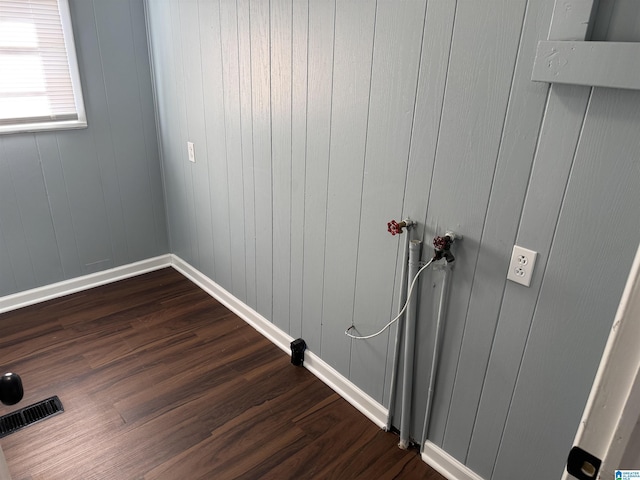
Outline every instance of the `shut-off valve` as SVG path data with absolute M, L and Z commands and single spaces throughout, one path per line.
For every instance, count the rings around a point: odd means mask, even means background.
M 388 231 L 391 235 L 395 236 L 397 234 L 401 234 L 404 232 L 403 228 L 409 228 L 416 224 L 408 218 L 400 222 L 395 221 L 397 220 L 392 220 L 387 223 Z
M 455 261 L 455 258 L 451 252 L 450 249 L 455 239 L 459 238 L 459 236 L 452 232 L 448 232 L 443 236 L 436 236 L 433 241 L 434 250 L 434 254 L 433 259 L 438 260 L 444 258 L 447 263 L 451 263 Z
M 436 236 L 433 241 L 434 251 L 433 260 L 439 260 L 444 258 L 447 263 L 451 263 L 455 261 L 455 258 L 451 252 L 451 247 L 455 240 L 463 237 L 451 231 L 447 231 L 444 236 Z M 387 223 L 388 232 L 393 236 L 404 233 L 405 228 L 411 228 L 416 223 L 408 218 L 400 222 L 393 220 Z

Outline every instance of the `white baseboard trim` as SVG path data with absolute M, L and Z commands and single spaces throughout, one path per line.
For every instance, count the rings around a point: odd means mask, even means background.
M 171 254 L 164 255 L 113 268 L 83 276 L 5 296 L 0 298 L 0 313 L 6 312 L 49 300 L 117 281 L 160 269 L 171 265 Z
M 305 351 L 305 355 L 304 366 L 312 373 L 347 401 L 381 429 L 386 429 L 388 413 L 388 409 L 386 408 L 355 385 L 314 353 L 310 351 Z M 290 355 L 290 347 L 287 350 Z
M 427 440 L 425 443 L 421 456 L 423 461 L 429 465 L 449 480 L 484 480 L 484 479 L 433 443 Z
M 173 267 L 182 274 L 236 314 L 286 353 L 291 354 L 290 344 L 294 339 L 257 312 L 245 304 L 212 280 L 176 255 L 171 255 Z M 307 369 L 345 399 L 369 419 L 381 428 L 386 426 L 388 410 L 338 372 L 313 352 L 306 350 L 304 365 Z

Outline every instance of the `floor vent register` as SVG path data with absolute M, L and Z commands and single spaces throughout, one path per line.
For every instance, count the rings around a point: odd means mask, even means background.
M 4 437 L 21 429 L 27 426 L 63 412 L 64 409 L 60 400 L 56 395 L 47 399 L 0 417 L 0 438 Z

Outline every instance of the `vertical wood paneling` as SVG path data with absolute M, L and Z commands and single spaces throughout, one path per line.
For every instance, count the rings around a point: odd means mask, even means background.
M 52 216 L 54 230 L 64 278 L 73 278 L 83 274 L 82 265 L 79 258 L 76 236 L 68 201 L 67 188 L 57 143 L 57 138 L 55 134 L 35 136 L 40 156 L 47 194 Z
M 18 286 L 12 263 L 16 260 L 11 254 L 12 253 L 11 244 L 13 237 L 9 232 L 15 232 L 18 230 L 10 230 L 6 223 L 7 213 L 15 211 L 12 205 L 11 210 L 7 209 L 6 199 L 9 198 L 11 179 L 9 174 L 0 175 L 0 200 L 5 208 L 0 209 L 0 271 L 3 273 L 0 276 L 0 295 L 6 295 L 14 292 L 18 290 Z M 8 173 L 8 164 L 4 150 L 4 143 L 0 138 L 0 169 Z M 11 216 L 9 216 L 9 225 L 11 225 Z
M 129 0 L 120 0 L 111 2 L 94 2 L 94 6 L 99 48 L 105 87 L 106 105 L 110 121 L 112 147 L 115 158 L 119 191 L 120 197 L 128 200 L 126 208 L 122 208 L 128 252 L 128 259 L 144 257 L 149 248 L 147 242 L 155 236 L 154 216 L 145 147 L 142 108 L 137 77 L 137 69 L 131 23 Z M 127 117 L 127 122 L 115 120 Z
M 186 143 L 189 139 L 187 101 L 186 95 L 188 86 L 185 72 L 187 68 L 183 50 L 183 43 L 184 29 L 191 30 L 191 25 L 184 26 L 181 19 L 183 4 L 189 0 L 183 2 L 171 3 L 172 10 L 171 15 L 175 19 L 172 32 L 173 38 L 171 44 L 175 60 L 175 72 L 176 116 L 178 132 L 177 142 L 174 146 L 175 152 L 174 160 L 177 164 L 178 169 L 182 172 L 184 203 L 183 212 L 187 220 L 187 255 L 188 261 L 199 262 L 198 247 L 197 225 L 198 220 L 196 216 L 193 165 L 186 161 Z
M 164 158 L 168 150 L 169 135 L 163 135 L 164 121 L 166 117 L 166 104 L 169 96 L 167 92 L 165 67 L 167 58 L 160 57 L 157 53 L 157 46 L 163 44 L 164 39 L 154 33 L 161 22 L 159 8 L 153 8 L 143 1 L 143 16 L 146 27 L 145 31 L 148 53 L 149 72 L 152 88 L 150 92 L 154 117 L 155 134 L 157 141 L 156 146 L 161 169 L 156 173 L 160 176 L 160 183 L 164 204 L 164 225 L 167 233 L 166 240 L 169 245 L 168 249 L 170 252 L 171 238 L 171 229 L 169 221 L 170 215 L 168 214 L 169 202 L 167 198 L 167 179 L 164 174 L 165 162 Z M 151 71 L 156 68 L 157 72 Z
M 8 245 L 4 238 L 2 221 L 0 219 L 0 269 L 3 273 L 0 277 L 0 296 L 7 295 L 16 291 L 17 287 L 10 258 Z M 0 160 L 0 166 L 2 163 Z
M 252 108 L 253 99 L 252 88 L 251 57 L 251 34 L 249 0 L 237 0 L 238 53 L 239 57 L 239 76 L 242 154 L 244 201 L 244 220 L 243 224 L 245 239 L 244 251 L 245 257 L 246 303 L 255 309 L 257 305 L 256 280 L 256 234 L 255 211 L 255 188 L 253 150 L 253 131 Z
M 158 135 L 160 148 L 162 152 L 163 166 L 164 191 L 166 198 L 166 213 L 169 232 L 171 251 L 182 258 L 186 258 L 188 247 L 187 237 L 188 233 L 186 211 L 184 200 L 185 196 L 183 191 L 182 162 L 183 158 L 178 151 L 179 133 L 175 88 L 175 62 L 173 46 L 171 4 L 167 2 L 147 3 L 151 44 L 152 62 L 154 70 L 154 80 L 156 91 L 156 105 L 158 120 Z
M 245 259 L 244 194 L 242 152 L 242 135 L 240 111 L 240 88 L 238 54 L 239 50 L 238 41 L 238 27 L 236 5 L 232 2 L 221 2 L 219 25 L 221 36 L 222 69 L 224 93 L 226 152 L 229 194 L 230 229 L 232 280 L 232 292 L 239 299 L 246 301 L 246 263 Z
M 37 145 L 34 135 L 19 135 L 7 137 L 4 141 L 3 149 L 4 155 L 7 159 L 4 174 L 9 176 L 14 187 L 16 204 L 21 226 L 24 233 L 25 245 L 28 251 L 35 281 L 33 286 L 53 283 L 63 277 L 62 267 L 57 243 Z
M 168 128 L 173 132 L 169 162 L 170 166 L 166 173 L 173 179 L 173 186 L 177 194 L 175 200 L 180 220 L 176 226 L 177 232 L 176 239 L 179 243 L 179 253 L 182 258 L 193 258 L 192 238 L 190 216 L 189 212 L 192 211 L 192 205 L 189 200 L 185 179 L 185 156 L 184 152 L 186 137 L 182 121 L 183 117 L 180 113 L 180 106 L 183 102 L 184 89 L 179 90 L 177 77 L 181 74 L 181 64 L 177 53 L 181 48 L 181 43 L 179 39 L 180 27 L 177 11 L 178 5 L 172 2 L 168 4 L 169 9 L 167 13 L 170 24 L 170 36 L 166 44 L 168 55 L 171 60 L 170 69 L 170 76 L 172 93 L 171 98 L 171 118 Z
M 273 321 L 278 327 L 287 332 L 290 330 L 290 296 L 291 204 L 291 184 L 292 154 L 291 150 L 292 134 L 292 87 L 291 83 L 292 77 L 292 0 L 271 0 L 270 5 L 271 58 L 271 121 L 272 155 L 273 215 Z
M 435 0 L 427 3 L 420 62 L 420 69 L 417 87 L 408 171 L 406 181 L 406 198 L 403 214 L 417 221 L 423 219 L 426 215 L 438 139 L 448 69 L 456 7 L 456 2 L 445 0 Z
M 640 31 L 640 12 L 637 1 L 632 0 L 615 0 L 610 18 L 608 32 L 606 39 L 609 41 L 624 42 L 638 42 Z
M 350 339 L 342 333 L 351 321 L 353 313 L 359 232 L 355 226 L 355 220 L 360 218 L 366 135 L 369 109 L 369 96 L 376 1 L 372 0 L 365 2 L 338 1 L 336 6 L 334 70 L 333 80 L 331 137 L 327 208 L 326 247 L 322 312 L 322 351 L 329 364 L 344 374 L 348 374 L 350 357 Z M 349 104 L 349 110 L 340 107 Z
M 607 38 L 607 33 L 609 29 L 610 22 L 613 11 L 618 2 L 615 0 L 599 0 L 597 7 L 598 8 L 590 39 L 592 41 L 601 41 L 612 40 Z
M 427 3 L 420 64 L 420 71 L 418 80 L 410 150 L 402 218 L 409 217 L 415 221 L 421 221 L 426 217 L 441 118 L 454 22 L 456 3 L 448 0 L 436 0 Z M 416 342 L 425 347 L 416 349 L 415 362 L 416 378 L 421 380 L 415 382 L 413 405 L 415 416 L 414 432 L 418 432 L 421 428 L 428 383 L 423 380 L 429 376 L 432 353 L 427 346 L 433 344 L 434 333 L 433 322 L 418 322 L 416 329 Z M 436 278 L 429 270 L 421 275 L 420 284 L 422 288 L 416 291 L 423 306 L 423 311 L 436 312 L 434 301 L 437 294 L 434 282 Z M 398 260 L 397 265 L 392 314 L 397 312 L 402 262 Z M 389 386 L 392 368 L 390 363 L 385 379 L 384 404 L 388 405 Z M 390 331 L 390 337 L 388 358 L 392 358 L 396 332 L 395 325 Z M 419 225 L 409 234 L 416 238 L 422 234 L 423 226 Z M 403 242 L 399 242 L 398 259 L 403 257 Z M 400 418 L 399 403 L 397 402 L 398 411 L 394 413 L 394 418 Z M 398 378 L 398 390 L 400 390 L 403 378 Z M 427 236 L 425 248 L 430 249 L 429 238 Z M 399 365 L 403 365 L 403 358 L 401 354 Z M 429 249 L 422 257 L 429 256 Z
M 354 323 L 361 333 L 372 333 L 387 323 L 392 313 L 394 274 L 396 267 L 397 240 L 386 232 L 386 222 L 402 213 L 404 193 L 402 187 L 406 178 L 411 130 L 425 11 L 425 4 L 420 2 L 403 3 L 380 1 L 377 6 L 370 99 L 360 225 L 355 296 Z M 350 379 L 379 401 L 383 398 L 383 382 L 387 357 L 388 331 L 369 341 L 355 341 L 352 346 Z
M 538 251 L 537 270 L 529 289 L 507 281 L 495 336 L 468 456 L 468 462 L 482 474 L 487 475 L 493 466 L 509 407 L 511 397 L 505 385 L 515 385 L 520 362 L 534 311 L 548 252 L 551 245 L 560 207 L 585 111 L 584 92 L 574 88 L 555 85 L 550 95 L 521 219 L 516 244 Z
M 78 239 L 78 252 L 85 273 L 89 273 L 113 266 L 113 247 L 109 240 L 110 236 L 108 217 L 104 198 L 103 187 L 98 156 L 93 140 L 86 131 L 75 131 L 62 135 L 58 135 L 58 143 L 68 190 L 70 208 L 74 219 L 75 232 Z
M 444 444 L 446 450 L 464 461 L 466 457 L 479 402 L 506 282 L 505 274 L 510 260 L 511 246 L 515 239 L 532 163 L 549 85 L 530 81 L 531 67 L 530 60 L 535 54 L 538 40 L 546 39 L 546 29 L 551 17 L 553 2 L 529 2 L 527 8 L 510 95 L 509 103 L 485 221 L 480 242 L 476 274 L 478 281 L 474 281 L 467 314 L 468 321 L 464 334 L 451 403 Z
M 495 469 L 495 459 L 503 437 L 504 426 L 510 410 L 513 394 L 517 378 L 546 267 L 546 260 L 550 251 L 567 182 L 575 157 L 576 146 L 582 134 L 583 121 L 590 97 L 590 88 L 559 85 L 551 85 L 544 118 L 516 241 L 518 245 L 526 246 L 538 252 L 538 273 L 529 290 L 507 281 L 491 355 L 467 462 L 474 465 L 485 475 Z M 550 39 L 585 39 L 591 9 L 587 2 L 581 2 L 567 10 L 563 4 L 555 4 L 549 35 Z
M 329 148 L 331 137 L 331 107 L 335 14 L 335 3 L 318 0 L 309 1 L 307 117 L 304 231 L 302 335 L 310 349 L 321 354 L 323 277 L 324 269 L 328 170 L 329 166 Z
M 271 41 L 270 30 L 270 14 L 268 1 L 250 2 L 251 62 L 254 178 L 255 188 L 256 279 L 257 311 L 272 321 L 273 285 L 273 239 L 271 135 L 270 60 Z
M 162 75 L 164 82 L 156 82 L 157 87 L 159 136 L 163 149 L 163 168 L 165 188 L 165 194 L 167 198 L 167 212 L 172 252 L 182 258 L 186 258 L 189 245 L 187 241 L 188 232 L 186 212 L 184 206 L 183 177 L 181 166 L 177 159 L 177 145 L 180 139 L 178 135 L 179 131 L 175 90 L 175 58 L 173 44 L 171 3 L 164 1 L 161 5 L 147 4 L 150 11 L 157 11 L 158 18 L 156 22 L 158 33 L 154 35 L 152 41 L 155 57 L 153 61 L 155 71 L 155 77 Z M 165 110 L 162 115 L 163 105 Z
M 290 285 L 290 335 L 295 338 L 299 338 L 302 334 L 302 327 L 303 271 L 305 212 L 306 143 L 307 133 L 307 84 L 309 9 L 308 0 L 293 0 L 292 23 L 292 143 L 291 148 L 292 154 L 291 187 L 291 220 Z
M 75 25 L 82 25 L 86 27 L 75 30 L 74 35 L 78 45 L 77 52 L 83 80 L 83 94 L 86 104 L 88 123 L 88 133 L 92 138 L 86 140 L 92 142 L 98 162 L 104 206 L 107 215 L 108 227 L 107 231 L 112 251 L 110 256 L 115 265 L 127 262 L 129 258 L 129 250 L 123 204 L 120 188 L 114 146 L 116 140 L 112 134 L 106 87 L 103 63 L 94 61 L 101 56 L 94 2 L 71 2 L 72 16 Z M 78 230 L 76 234 L 81 245 L 83 237 L 82 230 Z M 64 133 L 56 131 L 56 135 L 59 139 Z M 82 173 L 82 167 L 78 165 L 78 173 Z M 72 190 L 74 186 L 68 185 L 68 191 Z
M 183 144 L 182 154 L 179 158 L 185 166 L 188 184 L 193 190 L 193 204 L 192 209 L 197 219 L 192 233 L 195 237 L 195 243 L 197 250 L 197 257 L 204 272 L 214 273 L 213 230 L 211 218 L 210 185 L 210 166 L 205 117 L 202 58 L 200 44 L 200 18 L 207 20 L 215 25 L 216 18 L 209 18 L 200 15 L 198 4 L 195 0 L 189 0 L 180 3 L 179 13 L 181 34 L 181 44 L 184 66 L 184 78 L 187 140 L 194 143 L 195 163 L 184 161 L 187 154 L 186 140 Z
M 427 231 L 442 234 L 445 229 L 457 230 L 465 239 L 456 247 L 456 264 L 447 315 L 447 322 L 442 341 L 442 352 L 428 438 L 438 445 L 442 445 L 464 328 L 467 321 L 468 302 L 475 272 L 480 239 L 500 144 L 526 2 L 506 0 L 496 3 L 491 10 L 475 2 L 458 2 L 442 121 L 427 220 Z
M 386 402 L 392 348 L 388 332 L 378 339 L 350 344 L 342 334 L 352 318 L 364 334 L 384 325 L 397 309 L 401 242 L 385 233 L 386 221 L 408 215 L 426 223 L 412 234 L 425 237 L 425 258 L 430 255 L 430 238 L 452 228 L 466 236 L 456 247 L 456 259 L 430 439 L 489 479 L 498 457 L 495 478 L 513 477 L 517 462 L 531 462 L 524 452 L 516 452 L 523 429 L 529 429 L 523 443 L 537 447 L 545 431 L 542 412 L 527 416 L 532 388 L 544 386 L 547 376 L 535 372 L 534 363 L 549 350 L 561 361 L 561 344 L 546 348 L 543 340 L 552 342 L 549 324 L 554 308 L 571 315 L 561 292 L 577 288 L 581 299 L 594 289 L 594 280 L 576 281 L 564 269 L 546 268 L 549 250 L 560 260 L 576 227 L 555 229 L 587 102 L 580 107 L 571 90 L 556 89 L 546 105 L 548 87 L 528 80 L 537 39 L 546 37 L 554 0 L 537 2 L 498 0 L 490 9 L 469 0 L 400 2 L 384 0 L 365 2 L 298 0 L 200 2 L 200 33 L 185 40 L 179 17 L 151 17 L 151 31 L 160 48 L 173 49 L 172 42 L 184 41 L 184 53 L 173 51 L 156 81 L 170 99 L 157 99 L 160 121 L 172 158 L 165 160 L 169 220 L 174 252 L 188 251 L 196 230 L 182 217 L 192 215 L 189 184 L 184 182 L 184 140 L 181 131 L 195 119 L 183 116 L 180 74 L 189 76 L 189 55 L 202 55 L 205 116 L 216 263 L 213 279 L 241 297 L 244 283 L 247 303 L 294 337 L 303 336 L 310 348 L 375 398 Z M 440 272 L 422 278 L 412 437 L 421 434 Z M 505 283 L 505 271 L 513 241 L 541 252 L 531 289 Z M 569 209 L 569 187 L 563 210 L 571 218 L 591 187 L 585 170 Z M 570 406 L 581 412 L 579 394 L 563 398 L 554 417 Z M 617 209 L 620 196 L 602 194 L 593 199 Z M 616 113 L 604 107 L 598 110 L 603 131 Z M 564 419 L 555 447 L 575 432 Z M 595 122 L 588 135 L 610 144 L 613 133 L 596 133 Z M 618 287 L 606 287 L 608 300 L 598 312 L 610 307 Z M 245 282 L 237 277 L 237 256 L 245 260 Z M 622 133 L 618 136 L 619 154 L 633 142 Z M 228 233 L 240 211 L 243 232 Z M 552 384 L 578 365 L 570 359 L 571 367 L 550 378 Z M 597 148 L 583 138 L 586 159 Z M 584 390 L 588 367 L 575 376 Z M 592 251 L 576 239 L 576 253 Z M 638 208 L 627 187 L 621 195 Z M 195 227 L 209 219 L 196 212 Z M 201 53 L 187 49 L 200 41 Z M 552 478 L 556 472 L 547 469 L 542 476 Z M 579 314 L 596 322 L 584 308 Z M 607 225 L 624 221 L 614 216 Z M 578 271 L 590 271 L 586 262 Z M 216 214 L 224 219 L 219 229 Z M 599 190 L 607 182 L 598 178 Z
M 220 2 L 200 1 L 199 8 L 202 60 L 202 75 L 207 153 L 205 160 L 208 164 L 209 186 L 209 200 L 211 208 L 211 217 L 199 221 L 210 221 L 214 237 L 212 245 L 202 246 L 213 250 L 216 280 L 227 290 L 232 291 L 231 236 L 230 229 L 235 226 L 231 224 L 229 205 L 229 189 L 227 163 L 226 132 L 224 109 L 224 89 L 222 73 L 223 63 L 221 49 L 220 18 Z
M 563 202 L 522 363 L 493 477 L 497 479 L 511 476 L 524 464 L 530 464 L 534 458 L 544 458 L 539 473 L 541 478 L 559 477 L 562 471 L 612 323 L 640 237 L 640 220 L 637 216 L 640 187 L 638 160 L 640 153 L 640 92 L 610 89 L 594 89 Z M 546 425 L 553 426 L 553 436 L 536 424 L 544 417 Z M 553 408 L 548 408 L 540 398 L 550 398 Z M 544 384 L 544 393 L 538 390 Z
M 29 254 L 26 237 L 19 210 L 15 188 L 10 167 L 10 160 L 6 154 L 7 138 L 0 138 L 0 167 L 3 173 L 0 177 L 0 227 L 2 227 L 2 235 L 3 245 L 9 253 L 8 258 L 12 268 L 8 271 L 12 272 L 13 282 L 19 290 L 23 290 L 34 287 L 36 283 L 34 268 Z
M 153 237 L 155 254 L 161 254 L 168 251 L 166 216 L 161 169 L 158 164 L 159 158 L 158 138 L 156 130 L 154 105 L 149 53 L 147 38 L 147 29 L 141 28 L 142 24 L 146 26 L 143 2 L 129 2 L 130 16 L 130 24 L 133 40 L 135 56 L 137 83 L 139 99 L 142 116 L 141 121 L 142 125 L 145 157 L 145 162 L 148 178 L 149 195 L 153 212 L 154 228 L 154 233 L 148 236 Z

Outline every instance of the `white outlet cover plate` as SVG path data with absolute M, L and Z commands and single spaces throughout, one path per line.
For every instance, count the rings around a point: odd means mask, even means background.
M 529 288 L 531 281 L 537 256 L 537 252 L 515 245 L 514 245 L 507 275 L 507 279 L 525 286 Z

